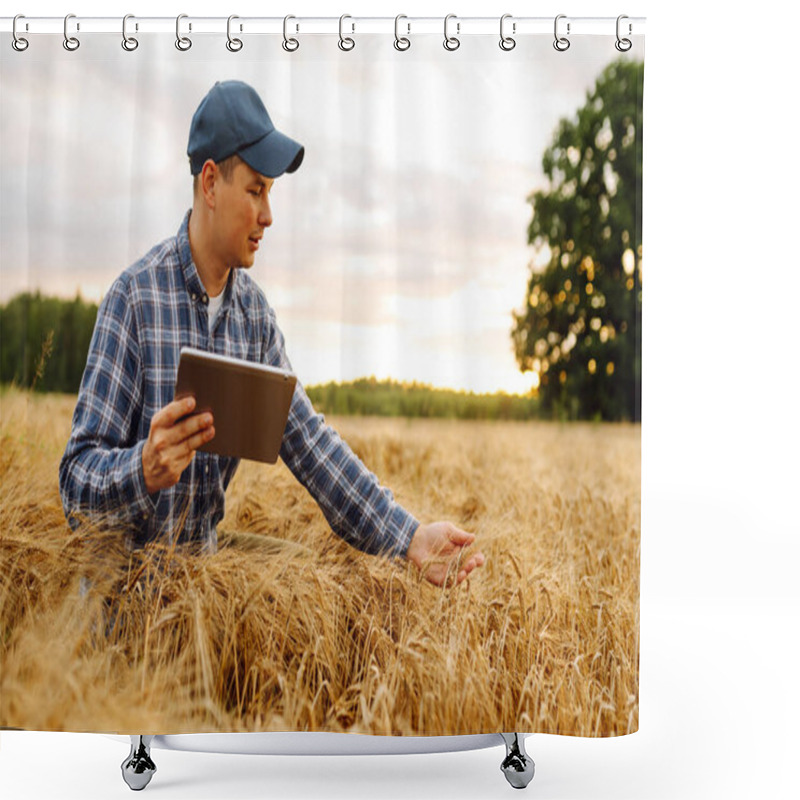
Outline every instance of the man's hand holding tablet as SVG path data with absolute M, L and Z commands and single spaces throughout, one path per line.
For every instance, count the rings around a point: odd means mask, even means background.
M 151 494 L 174 485 L 193 458 L 196 450 L 214 438 L 215 432 L 212 413 L 192 414 L 196 404 L 194 396 L 188 396 L 170 403 L 155 414 L 152 420 L 148 437 L 142 452 L 142 469 L 147 491 Z

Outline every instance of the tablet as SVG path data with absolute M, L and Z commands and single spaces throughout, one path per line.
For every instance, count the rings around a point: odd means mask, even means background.
M 193 414 L 209 411 L 213 414 L 215 433 L 214 438 L 200 447 L 200 451 L 270 463 L 277 461 L 296 383 L 296 377 L 291 372 L 262 364 L 206 352 L 195 348 L 183 347 L 180 352 L 180 359 L 175 388 L 175 400 L 191 395 L 197 400 Z

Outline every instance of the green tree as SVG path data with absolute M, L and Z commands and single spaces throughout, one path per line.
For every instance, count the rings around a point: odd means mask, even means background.
M 571 419 L 641 420 L 641 260 L 642 102 L 643 64 L 623 58 L 607 66 L 574 119 L 562 119 L 541 163 L 549 185 L 527 198 L 534 210 L 527 236 L 545 267 L 532 265 L 523 311 L 515 313 L 512 333 L 518 365 L 522 371 L 536 371 L 540 377 L 539 396 L 545 414 Z

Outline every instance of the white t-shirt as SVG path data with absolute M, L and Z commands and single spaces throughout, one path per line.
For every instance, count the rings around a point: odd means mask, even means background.
M 215 297 L 209 296 L 208 304 L 209 326 L 209 330 L 213 330 L 216 318 L 221 308 L 224 294 L 224 291 Z

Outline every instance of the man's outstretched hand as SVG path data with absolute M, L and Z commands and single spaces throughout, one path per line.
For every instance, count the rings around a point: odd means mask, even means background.
M 486 557 L 479 550 L 474 552 L 465 560 L 464 549 L 474 542 L 475 535 L 461 530 L 450 522 L 436 522 L 418 527 L 413 536 L 407 552 L 407 558 L 417 566 L 427 580 L 438 586 L 453 582 L 460 583 L 475 569 L 483 565 Z

